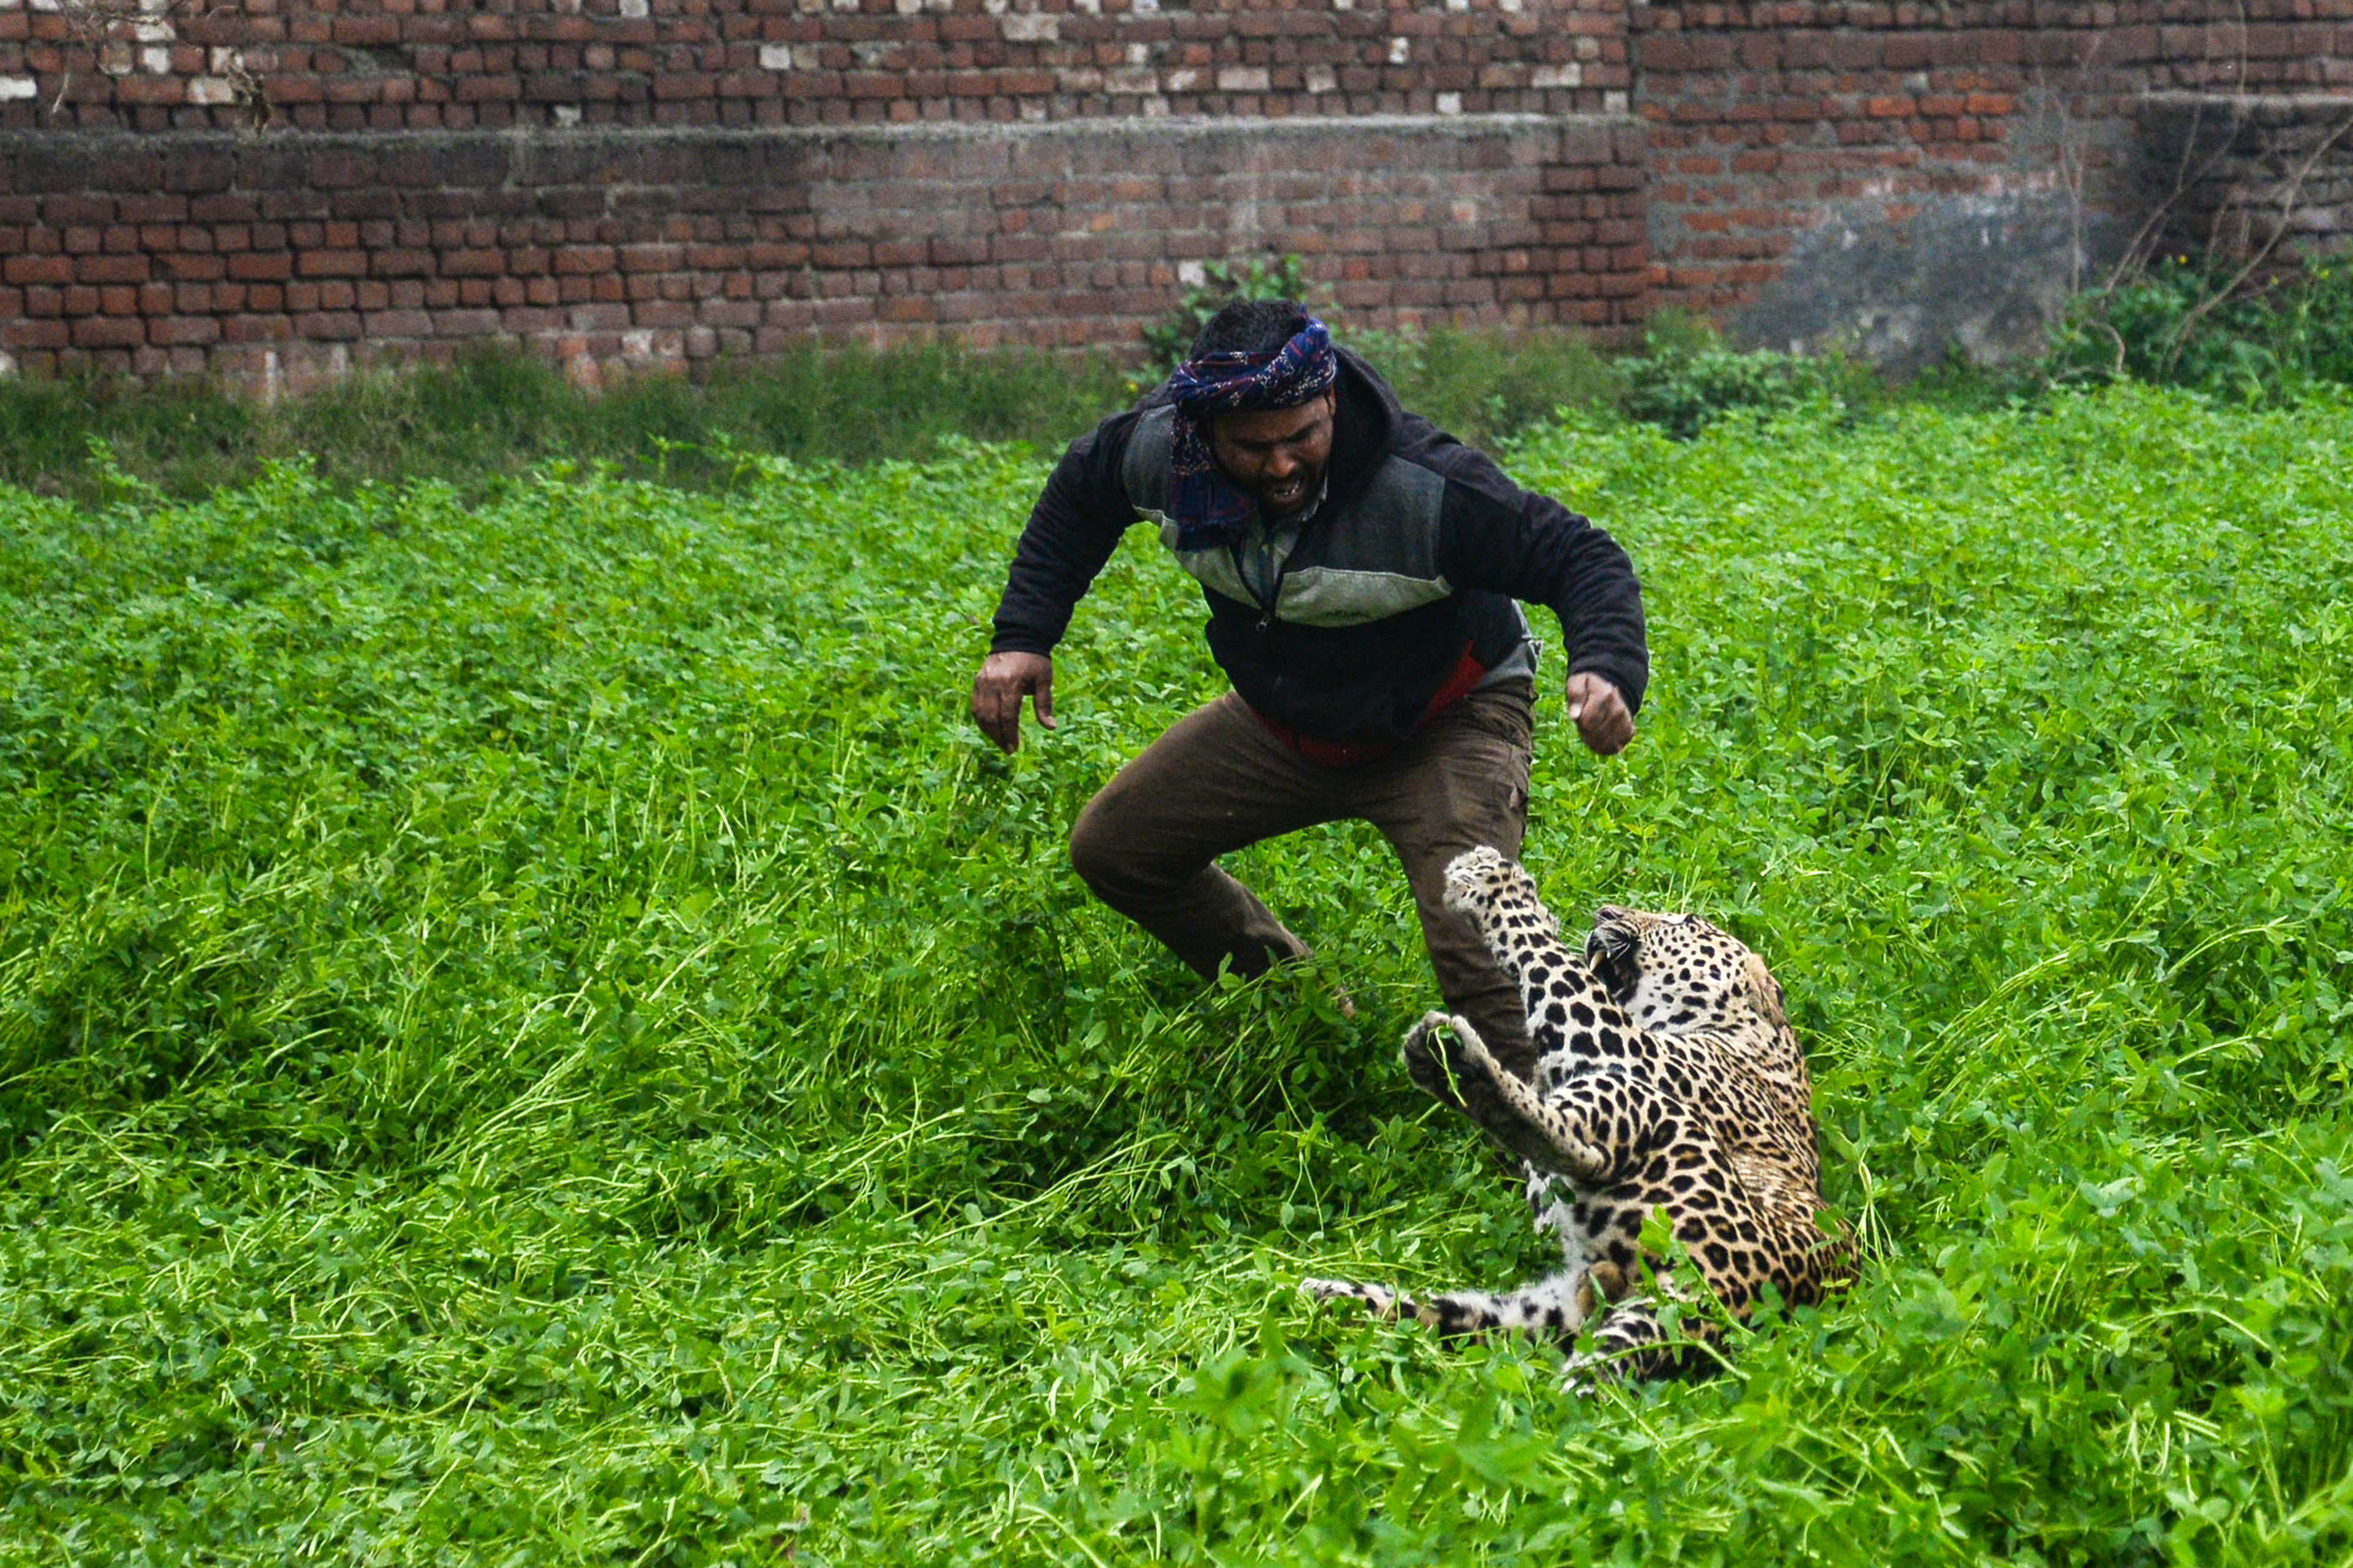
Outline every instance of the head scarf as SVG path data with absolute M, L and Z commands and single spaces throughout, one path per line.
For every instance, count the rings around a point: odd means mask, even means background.
M 1176 548 L 1190 549 L 1234 539 L 1254 512 L 1254 500 L 1232 482 L 1218 466 L 1207 438 L 1206 421 L 1220 413 L 1293 407 L 1330 389 L 1336 378 L 1337 361 L 1324 322 L 1302 312 L 1300 328 L 1281 348 L 1266 353 L 1224 352 L 1188 360 L 1173 374 L 1166 386 L 1176 405 L 1168 512 L 1177 530 Z

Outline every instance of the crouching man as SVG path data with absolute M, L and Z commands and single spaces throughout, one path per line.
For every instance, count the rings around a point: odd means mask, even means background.
M 1515 986 L 1496 968 L 1470 923 L 1443 908 L 1444 867 L 1480 844 L 1516 858 L 1525 824 L 1537 648 L 1517 600 L 1545 605 L 1558 617 L 1567 655 L 1567 709 L 1586 748 L 1609 756 L 1630 741 L 1648 669 L 1641 594 L 1625 552 L 1580 515 L 1512 483 L 1489 458 L 1401 408 L 1388 384 L 1294 302 L 1253 300 L 1219 311 L 1165 386 L 1072 444 L 1054 471 L 1019 541 L 971 701 L 977 724 L 1006 752 L 1018 750 L 1022 700 L 1051 728 L 1051 650 L 1127 526 L 1147 518 L 1208 599 L 1208 643 L 1232 689 L 1179 721 L 1127 764 L 1082 811 L 1070 838 L 1073 866 L 1094 896 L 1144 927 L 1205 978 L 1224 966 L 1247 976 L 1306 952 L 1304 944 L 1216 858 L 1262 839 L 1341 818 L 1372 822 L 1402 861 L 1446 1006 L 1469 1017 L 1501 1063 L 1525 1077 L 1534 1066 Z

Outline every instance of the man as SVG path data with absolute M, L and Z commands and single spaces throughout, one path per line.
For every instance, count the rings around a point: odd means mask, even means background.
M 1229 305 L 1204 328 L 1187 362 L 1155 394 L 1071 445 L 1020 537 L 971 705 L 978 725 L 1006 752 L 1018 750 L 1023 698 L 1051 729 L 1051 649 L 1127 525 L 1147 516 L 1208 600 L 1208 641 L 1233 689 L 1180 721 L 1127 764 L 1082 812 L 1070 840 L 1073 866 L 1093 894 L 1155 935 L 1199 974 L 1254 973 L 1308 951 L 1216 858 L 1261 839 L 1330 820 L 1365 818 L 1379 827 L 1404 864 L 1440 991 L 1506 1066 L 1526 1077 L 1534 1067 L 1516 989 L 1495 967 L 1470 923 L 1443 908 L 1443 868 L 1455 855 L 1483 843 L 1516 858 L 1525 822 L 1536 648 L 1515 598 L 1555 610 L 1567 644 L 1567 710 L 1590 751 L 1612 755 L 1630 741 L 1648 671 L 1640 591 L 1625 553 L 1604 533 L 1548 498 L 1519 489 L 1488 458 L 1401 409 L 1388 385 L 1294 302 L 1259 300 Z

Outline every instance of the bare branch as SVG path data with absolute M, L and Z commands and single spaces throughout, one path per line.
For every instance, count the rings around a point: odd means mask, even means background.
M 2291 228 L 2305 183 L 2322 159 L 2353 131 L 2353 115 L 2348 115 L 2317 142 L 2294 171 L 2280 194 L 2278 220 L 2273 224 L 2263 243 L 2227 281 L 2183 315 L 2168 337 L 2167 350 L 2160 363 L 2160 371 L 2170 372 L 2186 344 L 2188 333 L 2203 318 L 2233 294 L 2261 268 Z
M 2194 163 L 2203 132 L 2208 93 L 2200 93 L 2192 98 L 2190 121 L 2175 170 L 2172 189 L 2153 208 L 2118 257 L 2099 290 L 2109 293 L 2145 268 L 2158 239 L 2177 216 L 2182 202 L 2209 177 L 2228 154 L 2249 111 L 2249 18 L 2244 0 L 2236 4 L 2238 51 L 2227 72 L 2232 85 L 2230 126 L 2203 161 Z M 2213 80 L 2214 34 L 2211 26 L 2204 35 L 2205 50 L 2198 86 L 2208 89 Z

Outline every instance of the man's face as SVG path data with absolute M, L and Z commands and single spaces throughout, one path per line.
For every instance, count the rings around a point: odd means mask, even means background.
M 1263 517 L 1279 520 L 1302 510 L 1318 498 L 1333 442 L 1335 395 L 1329 390 L 1306 403 L 1287 408 L 1229 412 L 1212 416 L 1207 431 L 1212 454 L 1227 476 L 1255 500 Z

